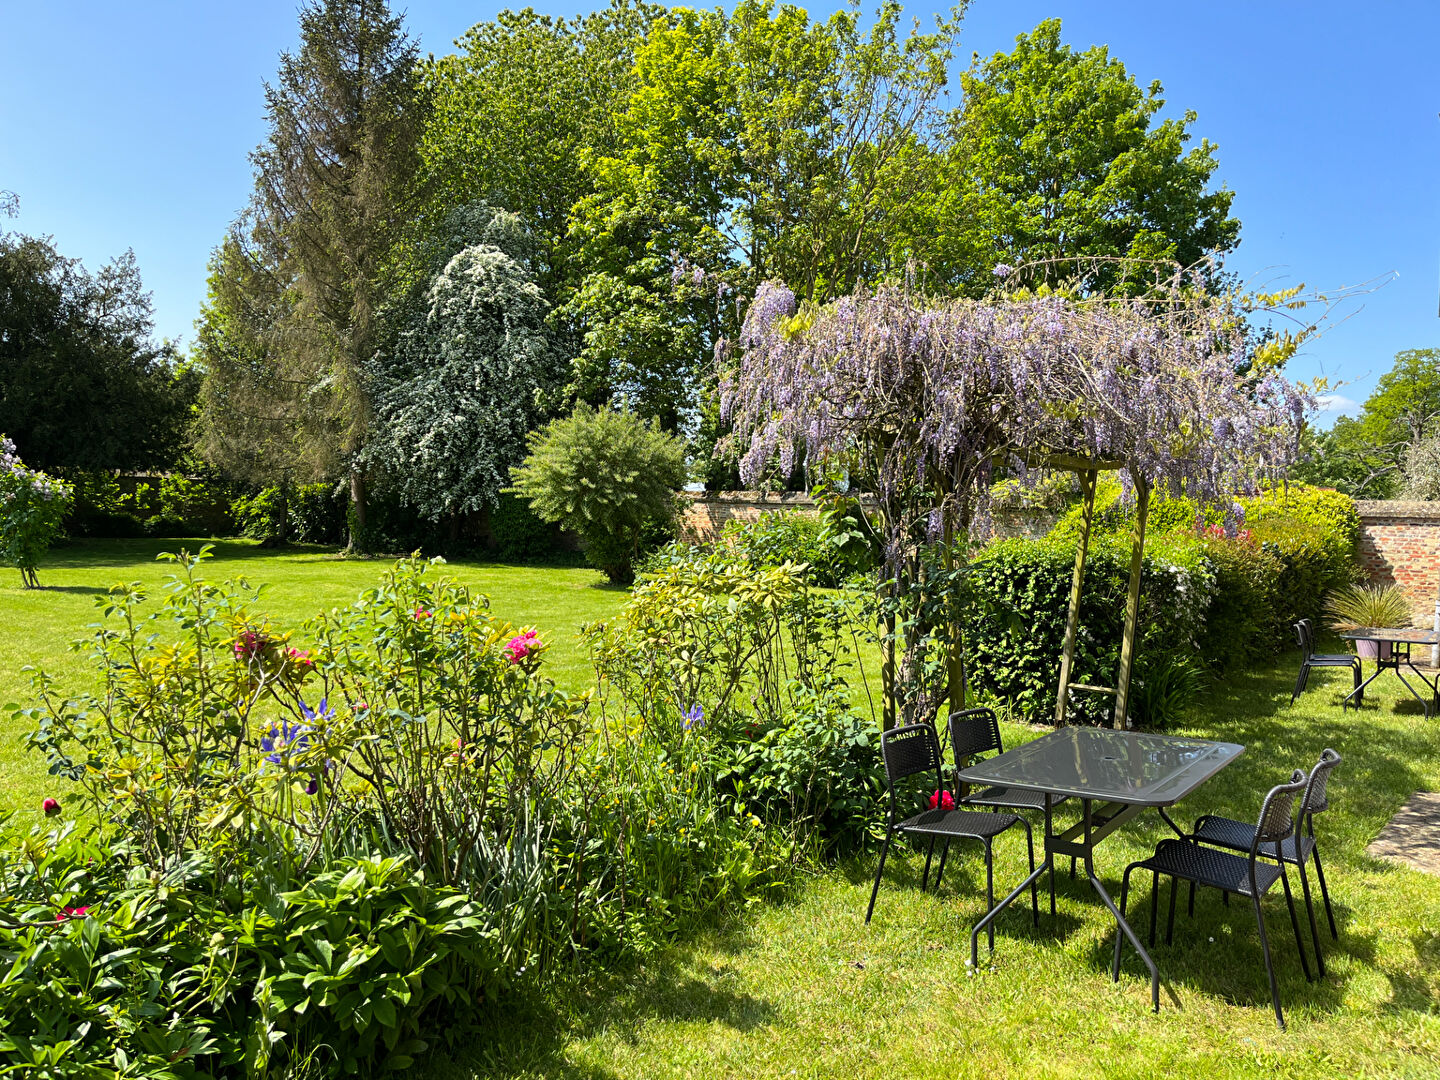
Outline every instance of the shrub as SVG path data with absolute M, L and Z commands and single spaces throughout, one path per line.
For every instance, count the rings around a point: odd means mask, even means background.
M 490 511 L 491 540 L 494 555 L 501 560 L 511 562 L 526 562 L 545 559 L 555 553 L 556 548 L 554 527 L 538 518 L 525 501 L 505 491 L 499 495 L 496 505 Z
M 671 753 L 695 731 L 682 722 L 698 708 L 704 729 L 689 741 L 707 749 L 703 767 L 742 811 L 795 830 L 803 840 L 816 836 L 824 847 L 858 843 L 871 816 L 881 773 L 873 718 L 861 720 L 850 707 L 844 679 L 858 664 L 851 631 L 855 614 L 852 596 L 816 591 L 795 563 L 758 570 L 726 550 L 706 551 L 676 544 L 657 556 L 616 619 L 581 629 L 597 674 L 597 703 L 602 715 L 637 723 Z
M 1286 618 L 1280 608 L 1280 582 L 1286 568 L 1279 557 L 1253 541 L 1210 537 L 1200 542 L 1201 549 L 1213 572 L 1213 586 L 1204 626 L 1198 642 L 1200 653 L 1211 666 L 1219 670 L 1234 668 L 1273 653 L 1277 648 Z
M 44 473 L 29 469 L 19 460 L 14 442 L 0 434 L 0 564 L 18 568 L 25 588 L 39 588 L 37 565 L 52 542 L 63 534 L 63 522 L 73 497 L 71 486 Z
M 522 977 L 589 953 L 644 950 L 697 920 L 783 885 L 795 848 L 715 776 L 712 731 L 692 708 L 688 722 L 657 697 L 647 717 L 623 710 L 594 731 L 587 696 L 562 695 L 544 675 L 544 638 L 491 617 L 486 603 L 421 559 L 402 560 L 353 606 L 317 617 L 297 636 L 254 611 L 255 589 L 203 580 L 203 553 L 181 557 L 157 612 L 135 586 L 113 589 L 91 646 L 102 680 L 95 692 L 70 695 L 40 672 L 30 742 L 46 754 L 52 774 L 75 781 L 63 801 L 99 831 L 82 842 L 67 829 L 0 840 L 0 948 L 23 961 L 0 972 L 0 1006 L 26 1011 L 0 1041 L 0 1071 L 89 1077 L 117 1067 L 151 1077 L 274 1075 L 304 1063 L 324 1074 L 405 1069 L 437 1032 L 460 1033 L 473 1009 Z M 809 672 L 820 666 L 811 634 L 768 640 Z M 765 602 L 786 590 L 784 576 L 749 598 L 748 617 L 778 627 Z M 752 688 L 742 676 L 731 696 Z
M 603 408 L 597 411 L 583 404 L 569 417 L 554 421 L 529 436 L 529 455 L 512 472 L 512 492 L 526 499 L 540 520 L 558 523 L 580 536 L 590 563 L 603 571 L 612 582 L 630 583 L 646 526 L 655 522 L 668 523 L 675 515 L 675 491 L 686 481 L 684 442 L 631 414 Z
M 1326 612 L 1330 617 L 1330 626 L 1337 631 L 1350 631 L 1359 629 L 1409 626 L 1412 616 L 1409 600 L 1399 586 L 1366 586 L 1357 584 L 1341 590 L 1330 597 L 1326 605 Z
M 1059 537 L 1034 541 L 1013 538 L 992 544 L 972 563 L 966 644 L 975 685 L 1007 702 L 1028 720 L 1044 720 L 1052 715 L 1075 555 L 1074 543 Z M 1142 599 L 1137 646 L 1138 658 L 1164 652 L 1193 653 L 1202 628 L 1211 591 L 1211 571 L 1191 546 L 1156 544 L 1148 550 L 1142 570 Z M 1117 676 L 1129 567 L 1129 548 L 1116 538 L 1101 535 L 1091 538 L 1071 680 L 1112 687 Z M 1111 714 L 1112 698 L 1075 694 L 1070 715 L 1093 723 Z
M 303 543 L 336 544 L 343 542 L 346 529 L 346 499 L 337 493 L 333 484 L 321 482 L 294 486 L 289 490 L 288 499 L 282 499 L 279 487 L 268 487 L 253 495 L 239 497 L 231 504 L 230 513 L 240 534 L 257 540 L 272 540 L 282 535 L 280 517 L 283 509 L 288 510 L 287 528 L 284 532 L 288 539 Z
M 814 584 L 831 588 L 839 586 L 850 574 L 850 561 L 836 543 L 830 529 L 818 515 L 794 511 L 778 511 L 763 514 L 753 521 L 734 519 L 726 523 L 721 534 L 721 543 L 737 553 L 752 567 L 759 568 L 779 566 L 787 562 L 805 565 Z

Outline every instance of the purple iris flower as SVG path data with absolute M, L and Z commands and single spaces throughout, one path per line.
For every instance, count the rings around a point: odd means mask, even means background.
M 703 726 L 704 720 L 704 715 L 702 705 L 696 704 L 687 711 L 682 713 L 683 721 L 683 726 L 685 730 L 698 730 Z
M 292 724 L 283 721 L 277 726 L 272 728 L 260 741 L 261 750 L 266 751 L 266 760 L 277 765 L 283 765 L 285 755 L 302 751 L 308 748 L 311 728 L 301 723 Z M 305 708 L 306 713 L 312 720 L 315 715 Z

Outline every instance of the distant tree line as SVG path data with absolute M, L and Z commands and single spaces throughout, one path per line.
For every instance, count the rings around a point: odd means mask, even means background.
M 1213 186 L 1217 148 L 1192 138 L 1193 112 L 1161 119 L 1161 85 L 1141 86 L 1104 47 L 1072 50 L 1053 19 L 961 73 L 958 102 L 946 99 L 961 10 L 912 29 L 893 0 L 867 18 L 849 9 L 815 21 L 801 8 L 742 0 L 729 10 L 696 11 L 625 0 L 572 20 L 510 10 L 467 31 L 450 55 L 425 57 L 383 0 L 311 0 L 300 10 L 300 42 L 266 86 L 267 137 L 253 153 L 254 194 L 211 255 L 208 290 L 188 366 L 151 340 L 132 260 L 89 280 L 75 268 L 26 271 L 73 297 L 102 288 L 129 290 L 127 305 L 102 305 L 114 340 L 133 343 L 125 364 L 96 366 L 121 383 L 92 390 L 120 418 L 134 404 L 146 423 L 112 423 L 127 435 L 123 454 L 104 440 L 0 419 L 28 459 L 46 467 L 54 447 L 85 445 L 114 467 L 193 452 L 239 484 L 286 489 L 323 479 L 347 491 L 351 545 L 373 547 L 377 499 L 431 524 L 453 527 L 495 507 L 534 430 L 581 407 L 625 409 L 686 440 L 693 476 L 718 486 L 735 483 L 735 463 L 713 452 L 723 434 L 714 353 L 738 334 L 745 300 L 763 280 L 780 279 L 803 299 L 825 302 L 865 284 L 911 274 L 936 295 L 979 295 L 1002 263 L 1115 257 L 1169 258 L 1183 263 L 1232 250 L 1240 237 L 1228 190 Z M 7 384 L 0 403 L 38 418 L 41 412 Z

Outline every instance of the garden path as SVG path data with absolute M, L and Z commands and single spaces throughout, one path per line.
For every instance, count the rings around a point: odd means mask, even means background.
M 1440 876 L 1440 793 L 1417 792 L 1397 812 L 1366 849 L 1369 854 L 1382 858 L 1396 860 L 1420 871 Z

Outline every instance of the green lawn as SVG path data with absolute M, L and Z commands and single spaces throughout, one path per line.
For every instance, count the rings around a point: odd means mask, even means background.
M 1325 939 L 1329 976 L 1306 984 L 1278 891 L 1266 906 L 1290 1031 L 1275 1030 L 1254 921 L 1247 906 L 1201 892 L 1194 921 L 1178 911 L 1175 944 L 1154 949 L 1164 977 L 1161 1012 L 1151 1014 L 1144 968 L 1128 947 L 1118 987 L 1107 977 L 1114 928 L 1086 883 L 1060 876 L 1060 915 L 1034 929 L 1019 908 L 1000 920 L 996 954 L 972 977 L 965 970 L 968 927 L 980 914 L 984 871 L 977 859 L 952 860 L 939 894 L 918 892 L 919 860 L 892 861 L 871 927 L 862 924 L 874 861 L 862 860 L 799 879 L 788 902 L 759 906 L 624 971 L 590 968 L 556 980 L 554 990 L 507 998 L 455 1052 L 425 1070 L 433 1080 L 478 1078 L 869 1077 L 1189 1077 L 1440 1077 L 1440 880 L 1368 858 L 1363 848 L 1412 791 L 1440 789 L 1440 721 L 1428 722 L 1387 675 L 1360 714 L 1340 712 L 1338 677 L 1317 673 L 1298 706 L 1289 705 L 1294 658 L 1270 668 L 1227 679 L 1196 706 L 1184 732 L 1243 743 L 1247 752 L 1178 809 L 1182 823 L 1213 810 L 1252 819 L 1264 792 L 1294 765 L 1308 767 L 1328 744 L 1346 757 L 1331 786 L 1334 809 L 1319 822 L 1341 941 Z M 93 597 L 120 579 L 159 583 L 167 569 L 152 558 L 175 540 L 79 544 L 57 551 L 41 573 L 46 590 L 28 594 L 8 580 L 0 590 L 0 700 L 22 700 L 27 689 L 20 665 L 41 660 L 68 680 L 90 678 L 84 658 L 63 650 L 93 619 Z M 580 623 L 614 611 L 623 597 L 592 572 L 455 563 L 452 571 L 490 597 L 498 615 L 542 627 L 554 643 L 547 663 L 562 684 L 586 686 L 589 674 L 572 635 Z M 215 578 L 243 574 L 270 587 L 265 609 L 285 622 L 346 601 L 374 581 L 385 563 L 341 561 L 319 550 L 276 554 L 226 542 L 211 565 Z M 33 809 L 49 787 L 38 762 L 21 753 L 11 726 L 0 743 L 0 804 Z M 1102 876 L 1117 893 L 1121 871 L 1165 834 L 1158 820 L 1142 818 L 1101 845 L 1097 860 Z M 1011 833 L 998 846 L 997 887 L 1023 876 L 1023 848 Z M 1148 909 L 1148 883 L 1133 898 L 1143 928 Z M 1006 726 L 1012 744 L 1040 731 Z
M 116 583 L 139 581 L 158 590 L 174 567 L 155 558 L 161 551 L 197 550 L 208 540 L 112 540 L 75 543 L 52 551 L 40 571 L 42 590 L 22 590 L 17 572 L 5 571 L 0 583 L 0 705 L 29 702 L 30 684 L 25 665 L 42 665 L 69 687 L 93 686 L 94 676 L 88 654 L 66 649 L 70 642 L 87 636 L 87 627 L 100 618 L 94 602 Z M 493 612 L 518 625 L 537 625 L 552 645 L 545 662 L 550 673 L 565 689 L 578 690 L 591 684 L 591 672 L 575 635 L 581 623 L 610 616 L 626 594 L 605 584 L 602 574 L 588 569 L 558 569 L 455 561 L 447 571 L 490 599 Z M 216 581 L 243 576 L 266 589 L 258 606 L 280 625 L 296 625 L 318 612 L 349 603 L 378 580 L 391 561 L 340 559 L 328 548 L 292 549 L 280 554 L 245 541 L 218 541 L 205 573 Z M 0 809 L 36 810 L 52 788 L 41 758 L 20 748 L 18 741 L 29 725 L 7 713 L 0 714 Z
M 1193 922 L 1179 905 L 1174 946 L 1159 941 L 1154 952 L 1163 977 L 1160 1014 L 1150 1012 L 1148 976 L 1128 945 L 1118 987 L 1107 976 L 1115 928 L 1087 884 L 1061 875 L 1058 919 L 1043 911 L 1038 931 L 1016 910 L 1001 919 L 996 952 L 976 977 L 967 975 L 968 927 L 982 912 L 983 866 L 976 858 L 951 867 L 940 894 L 919 892 L 919 858 L 888 868 L 873 924 L 862 923 L 874 861 L 848 864 L 802 881 L 789 903 L 761 907 L 626 973 L 584 972 L 545 998 L 510 1001 L 469 1053 L 433 1067 L 434 1080 L 488 1077 L 642 1078 L 695 1077 L 989 1078 L 1134 1077 L 1440 1077 L 1440 879 L 1370 859 L 1363 847 L 1411 792 L 1440 786 L 1440 727 L 1395 696 L 1392 676 L 1376 682 L 1384 691 L 1359 714 L 1341 714 L 1337 678 L 1317 674 L 1298 706 L 1290 707 L 1291 660 L 1267 670 L 1230 679 L 1198 708 L 1186 732 L 1241 742 L 1247 752 L 1178 809 L 1183 824 L 1211 810 L 1253 820 L 1263 793 L 1293 765 L 1309 766 L 1327 744 L 1346 756 L 1331 785 L 1334 809 L 1319 820 L 1328 878 L 1340 928 L 1338 944 L 1322 929 L 1329 974 L 1322 982 L 1304 982 L 1279 889 L 1265 905 L 1290 1031 L 1276 1030 L 1253 916 L 1247 904 L 1201 892 Z M 1166 834 L 1157 818 L 1141 818 L 1098 848 L 1098 871 L 1118 897 L 1120 873 Z M 1000 843 L 997 885 L 1023 877 L 1023 847 L 1014 834 Z M 1133 896 L 1142 935 L 1148 918 L 1148 880 Z M 1039 733 L 1011 727 L 1012 743 Z

